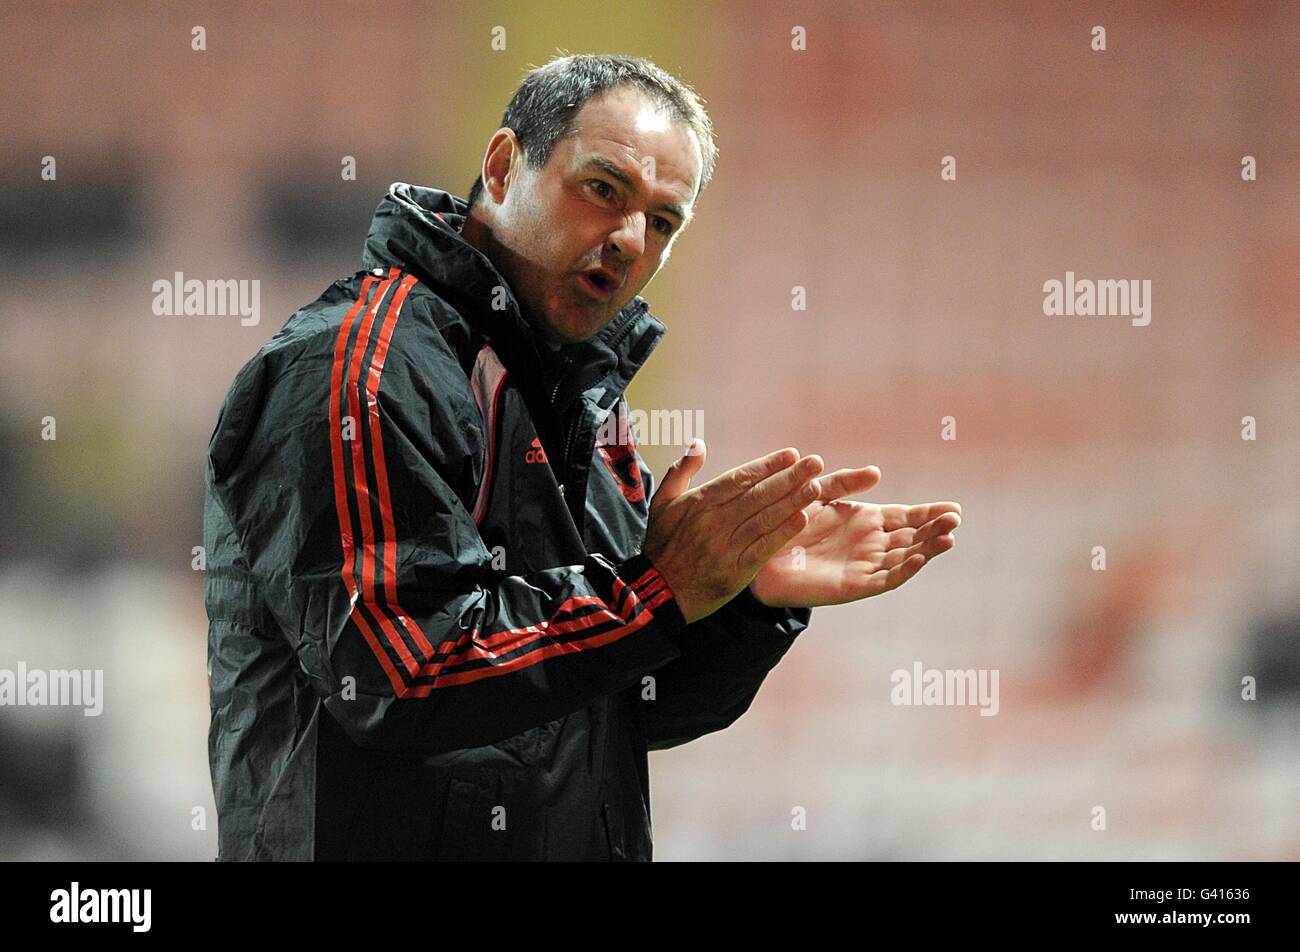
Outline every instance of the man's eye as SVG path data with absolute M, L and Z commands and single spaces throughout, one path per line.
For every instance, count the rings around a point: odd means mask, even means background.
M 601 180 L 590 180 L 590 184 L 596 189 L 602 198 L 607 198 L 612 196 L 614 192 L 613 188 L 607 183 Z M 606 190 L 604 192 L 598 191 L 602 189 Z
M 656 226 L 662 225 L 664 226 L 659 229 L 662 234 L 666 236 L 671 234 L 673 230 L 673 226 L 671 222 L 661 217 L 656 217 Z

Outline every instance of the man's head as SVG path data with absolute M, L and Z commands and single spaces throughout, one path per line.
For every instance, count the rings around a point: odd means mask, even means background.
M 717 153 L 710 120 L 695 92 L 647 60 L 620 56 L 579 55 L 560 58 L 530 73 L 514 94 L 498 129 L 487 145 L 480 175 L 469 194 L 470 213 L 461 233 L 492 260 L 552 347 L 593 338 L 654 276 L 668 258 L 675 238 L 692 218 L 697 197 L 711 176 Z

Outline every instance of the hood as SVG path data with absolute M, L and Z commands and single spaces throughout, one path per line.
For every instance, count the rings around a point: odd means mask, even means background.
M 507 367 L 517 375 L 540 381 L 544 373 L 543 343 L 527 319 L 509 284 L 485 255 L 459 235 L 468 211 L 467 201 L 440 189 L 395 182 L 376 208 L 361 260 L 364 269 L 399 267 L 411 273 L 459 311 L 479 333 L 489 339 Z M 560 348 L 573 367 L 564 389 L 569 398 L 597 386 L 621 393 L 667 331 L 665 325 L 650 313 L 648 303 L 638 294 L 592 340 Z M 505 288 L 508 307 L 500 311 L 492 307 L 496 287 Z M 612 406 L 614 399 L 597 399 L 604 406 Z

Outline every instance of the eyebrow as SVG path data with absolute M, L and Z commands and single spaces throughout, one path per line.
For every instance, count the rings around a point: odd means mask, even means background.
M 609 160 L 599 156 L 594 156 L 589 158 L 583 163 L 582 170 L 596 168 L 623 184 L 629 191 L 636 192 L 640 191 L 628 174 L 622 169 Z M 680 204 L 674 202 L 658 206 L 654 211 L 667 211 L 680 219 L 683 226 L 691 221 L 692 214 L 684 209 Z

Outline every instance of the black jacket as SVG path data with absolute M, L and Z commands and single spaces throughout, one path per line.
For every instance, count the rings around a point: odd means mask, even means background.
M 209 444 L 204 530 L 211 714 L 209 757 L 219 820 L 219 859 L 650 859 L 648 751 L 678 745 L 731 724 L 749 707 L 763 679 L 807 625 L 810 611 L 767 608 L 745 592 L 711 616 L 686 626 L 671 592 L 641 549 L 654 480 L 633 445 L 608 439 L 607 414 L 628 412 L 623 391 L 666 331 L 638 296 L 593 339 L 549 359 L 496 268 L 459 234 L 466 203 L 444 191 L 398 183 L 377 207 L 359 274 L 337 281 L 293 317 L 235 377 Z

